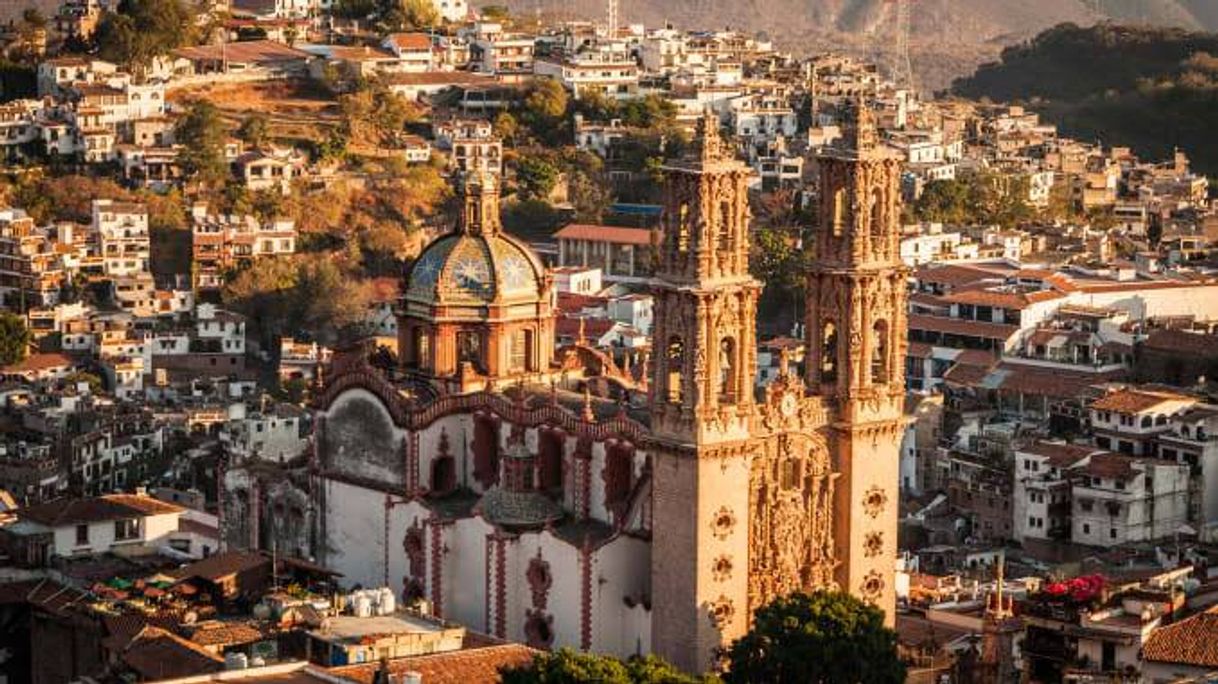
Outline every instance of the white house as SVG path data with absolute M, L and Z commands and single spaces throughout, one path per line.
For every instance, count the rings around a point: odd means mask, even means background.
M 141 493 L 133 494 L 112 494 L 89 498 L 66 498 L 22 509 L 17 512 L 19 522 L 28 534 L 23 535 L 33 543 L 43 545 L 41 558 L 49 559 L 53 556 L 69 557 L 111 553 L 122 555 L 140 555 L 158 552 L 161 546 L 167 546 L 172 535 L 176 532 L 183 508 L 158 500 Z

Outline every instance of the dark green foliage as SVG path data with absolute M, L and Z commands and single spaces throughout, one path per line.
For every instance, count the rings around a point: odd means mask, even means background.
M 16 63 L 7 59 L 0 59 L 0 98 L 6 101 L 26 97 L 34 97 L 37 93 L 37 84 L 36 71 L 34 67 Z
M 192 103 L 184 117 L 179 121 L 175 132 L 177 141 L 184 146 L 179 155 L 179 160 L 185 171 L 195 176 L 201 183 L 212 186 L 221 184 L 229 175 L 224 155 L 225 127 L 219 111 L 211 102 L 200 100 Z
M 561 171 L 551 160 L 539 155 L 525 154 L 518 157 L 515 162 L 515 175 L 518 191 L 523 199 L 546 199 L 553 191 L 561 175 Z
M 188 4 L 182 0 L 121 0 L 116 12 L 109 12 L 104 16 L 97 29 L 96 39 L 100 55 L 105 59 L 127 66 L 145 65 L 153 58 L 194 41 L 197 27 L 194 13 Z
M 1027 201 L 1029 182 L 1026 177 L 1010 177 L 984 172 L 965 174 L 956 179 L 931 181 L 913 206 L 914 215 L 917 220 L 943 223 L 950 225 L 995 225 L 1010 227 L 1031 218 L 1034 212 Z
M 682 673 L 666 662 L 656 656 L 638 657 L 623 661 L 613 657 L 577 652 L 563 648 L 557 652 L 538 654 L 529 665 L 503 670 L 501 682 L 506 684 L 710 684 L 716 680 L 712 678 L 690 676 Z
M 898 657 L 896 633 L 883 625 L 883 612 L 844 592 L 817 591 L 810 594 L 797 593 L 778 600 L 756 611 L 753 629 L 730 647 L 728 655 L 730 665 L 724 680 L 731 684 L 898 684 L 905 681 L 905 667 Z
M 8 366 L 24 360 L 27 354 L 32 337 L 25 324 L 24 318 L 11 312 L 2 312 L 0 316 L 0 366 Z
M 1163 28 L 1114 26 L 1108 23 L 1086 28 L 1065 24 L 1049 29 L 1027 43 L 1005 49 L 1000 62 L 982 66 L 973 76 L 956 81 L 952 91 L 964 97 L 1026 102 L 1062 127 L 1063 133 L 1084 140 L 1101 140 L 1107 144 L 1130 145 L 1140 155 L 1163 158 L 1177 146 L 1188 151 L 1198 169 L 1211 174 L 1218 170 L 1218 147 L 1212 143 L 1213 113 L 1218 105 L 1218 71 L 1213 67 L 1218 50 L 1218 35 Z

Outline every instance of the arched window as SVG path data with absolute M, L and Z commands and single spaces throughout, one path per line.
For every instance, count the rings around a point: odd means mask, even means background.
M 841 237 L 844 231 L 847 216 L 846 197 L 846 192 L 844 188 L 839 188 L 834 192 L 832 202 L 832 228 L 834 237 Z
M 634 450 L 626 444 L 615 444 L 606 448 L 606 460 L 604 468 L 605 502 L 607 507 L 611 510 L 627 501 L 632 487 L 633 463 Z
M 538 469 L 537 481 L 540 489 L 547 492 L 561 490 L 563 485 L 562 476 L 564 441 L 562 433 L 551 430 L 543 430 L 540 434 Z
M 1150 416 L 1143 416 L 1141 423 L 1141 427 L 1147 428 L 1153 426 L 1153 418 Z
M 689 207 L 688 203 L 681 203 L 679 210 L 676 235 L 676 247 L 677 251 L 683 253 L 688 251 L 690 247 L 690 233 L 691 229 L 689 223 Z
M 442 495 L 450 492 L 456 487 L 456 471 L 454 458 L 449 455 L 443 455 L 435 458 L 432 463 L 430 489 L 432 495 Z
M 732 210 L 730 201 L 725 200 L 720 203 L 719 238 L 719 250 L 726 251 L 732 249 Z
M 889 353 L 888 328 L 886 321 L 880 320 L 873 324 L 872 338 L 871 378 L 873 383 L 880 384 L 888 382 L 889 369 L 888 358 Z
M 885 230 L 884 211 L 884 205 L 881 192 L 878 188 L 873 191 L 871 198 L 870 207 L 871 231 L 873 236 L 882 236 Z
M 719 358 L 719 404 L 730 404 L 735 403 L 737 390 L 737 345 L 732 337 L 725 337 L 720 341 Z
M 413 362 L 416 368 L 425 368 L 430 367 L 430 336 L 427 331 L 422 328 L 414 328 L 412 332 L 413 338 Z
M 457 346 L 458 364 L 470 363 L 479 371 L 483 371 L 482 354 L 482 343 L 481 334 L 476 331 L 460 331 L 457 336 Z
M 666 352 L 666 379 L 668 402 L 675 404 L 681 404 L 683 400 L 682 374 L 684 369 L 684 352 L 682 339 L 678 336 L 671 336 L 669 340 Z
M 837 362 L 838 335 L 835 323 L 831 320 L 827 320 L 822 327 L 820 369 L 821 381 L 827 383 L 837 382 Z
M 499 452 L 498 423 L 494 418 L 487 416 L 475 418 L 474 445 L 474 478 L 485 487 L 489 487 L 499 480 Z

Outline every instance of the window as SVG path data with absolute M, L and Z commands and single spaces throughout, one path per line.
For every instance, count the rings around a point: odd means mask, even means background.
M 1084 535 L 1085 534 L 1090 534 L 1090 526 L 1088 523 L 1084 523 L 1082 527 Z
M 683 362 L 683 342 L 679 336 L 674 336 L 669 339 L 667 354 L 667 387 L 668 399 L 670 403 L 679 404 L 683 402 L 682 382 Z
M 736 402 L 737 384 L 737 350 L 733 337 L 724 337 L 720 343 L 719 368 L 719 404 L 732 404 Z
M 846 193 L 844 189 L 839 188 L 834 192 L 832 208 L 833 214 L 832 228 L 834 237 L 841 237 L 844 231 L 844 227 L 846 222 L 847 209 L 846 204 Z
M 139 519 L 116 520 L 114 536 L 116 541 L 124 541 L 138 538 L 139 534 Z
M 880 320 L 874 324 L 873 329 L 871 371 L 872 383 L 877 384 L 888 383 L 888 327 L 886 321 Z
M 457 344 L 458 360 L 459 364 L 469 363 L 479 370 L 482 370 L 481 341 L 481 335 L 475 331 L 463 331 L 458 333 L 457 340 Z
M 511 339 L 509 359 L 509 369 L 516 372 L 527 371 L 528 363 L 528 341 L 527 339 L 528 331 L 524 330 L 517 330 L 512 333 Z
M 1110 528 L 1110 539 L 1116 539 L 1117 537 L 1117 530 L 1114 528 Z
M 87 524 L 81 524 L 76 526 L 75 538 L 75 542 L 77 546 L 87 545 L 89 542 L 89 528 Z
M 821 381 L 825 383 L 832 383 L 837 381 L 837 358 L 838 336 L 835 323 L 831 320 L 824 322 L 822 337 L 821 360 Z

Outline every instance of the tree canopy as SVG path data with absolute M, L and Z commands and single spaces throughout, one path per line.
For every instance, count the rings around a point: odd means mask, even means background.
M 753 627 L 748 634 L 735 642 L 728 651 L 729 669 L 725 677 L 727 684 L 752 684 L 759 682 L 775 684 L 899 684 L 905 680 L 905 667 L 898 657 L 896 632 L 884 626 L 884 615 L 882 611 L 844 592 L 817 591 L 809 594 L 799 593 L 778 599 L 756 612 Z
M 182 0 L 121 0 L 115 12 L 106 12 L 97 28 L 96 38 L 100 55 L 105 59 L 130 67 L 146 65 L 152 58 L 164 55 L 174 49 L 191 43 L 195 39 L 197 22 L 194 13 L 188 4 Z
M 585 684 L 591 682 L 602 684 L 711 684 L 716 679 L 693 677 L 682 673 L 665 661 L 655 656 L 637 657 L 624 661 L 608 656 L 576 652 L 566 648 L 555 652 L 538 654 L 531 663 L 520 667 L 504 670 L 501 674 L 503 684 Z
M 31 340 L 31 335 L 22 317 L 12 312 L 2 312 L 0 316 L 0 366 L 8 366 L 18 363 L 26 358 Z
M 175 133 L 178 142 L 184 147 L 179 153 L 179 160 L 184 170 L 193 175 L 202 183 L 209 186 L 221 185 L 227 177 L 228 171 L 224 155 L 224 147 L 226 132 L 220 113 L 216 106 L 206 100 L 198 100 L 191 103 L 186 113 L 178 123 Z

